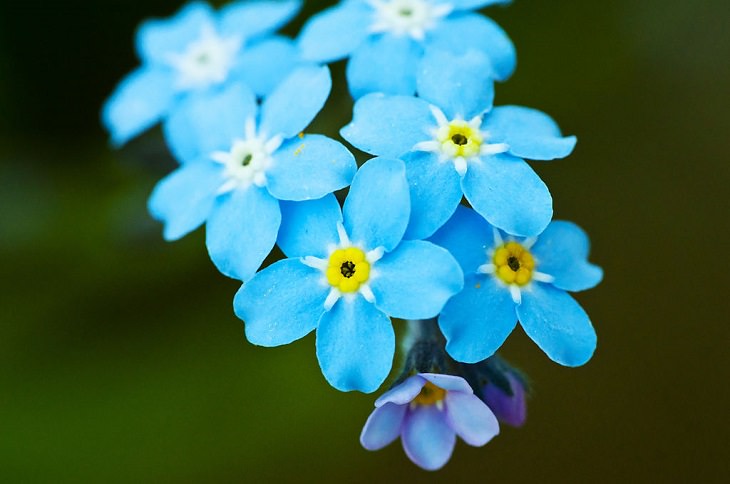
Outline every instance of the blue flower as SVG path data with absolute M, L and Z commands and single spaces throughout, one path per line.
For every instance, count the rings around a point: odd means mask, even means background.
M 492 108 L 493 88 L 489 74 L 488 58 L 473 50 L 459 57 L 439 51 L 431 53 L 424 58 L 418 78 L 418 93 L 421 98 L 375 94 L 365 96 L 356 102 L 352 122 L 341 131 L 342 136 L 357 148 L 373 155 L 402 158 L 405 162 L 412 203 L 412 217 L 405 237 L 419 239 L 430 236 L 450 218 L 464 194 L 473 207 L 492 224 L 514 235 L 535 236 L 544 230 L 552 216 L 552 199 L 547 187 L 523 159 L 548 160 L 565 157 L 572 152 L 576 142 L 575 137 L 562 137 L 559 128 L 553 120 L 542 112 L 520 106 L 505 106 Z
M 360 443 L 368 450 L 378 450 L 388 445 L 400 436 L 406 454 L 412 462 L 426 470 L 438 470 L 448 462 L 454 449 L 457 435 L 471 446 L 483 446 L 499 433 L 499 424 L 491 410 L 476 396 L 465 380 L 457 376 L 428 373 L 418 373 L 382 395 L 375 403 L 376 408 L 369 417 L 361 433 Z
M 490 62 L 490 71 L 497 80 L 506 80 L 515 69 L 516 57 L 514 46 L 504 31 L 494 21 L 471 11 L 489 5 L 509 3 L 509 0 L 345 0 L 338 5 L 312 17 L 304 27 L 298 39 L 303 58 L 319 62 L 329 62 L 348 57 L 347 76 L 351 93 L 356 98 L 371 92 L 412 95 L 416 88 L 416 71 L 423 52 L 432 49 L 446 50 L 455 54 L 461 54 L 471 49 L 476 49 L 486 54 Z
M 292 73 L 264 101 L 259 110 L 255 96 L 245 85 L 233 85 L 227 89 L 187 99 L 171 117 L 164 130 L 171 149 L 183 165 L 161 181 L 155 188 L 149 202 L 149 209 L 153 217 L 164 222 L 164 235 L 167 240 L 176 240 L 206 222 L 206 244 L 212 260 L 223 274 L 245 281 L 254 274 L 275 243 L 281 220 L 280 200 L 307 200 L 320 198 L 349 184 L 356 170 L 355 158 L 342 144 L 326 137 L 301 133 L 323 106 L 330 92 L 331 80 L 328 67 L 302 67 Z
M 433 236 L 432 241 L 448 249 L 460 263 L 465 274 L 464 290 L 449 301 L 440 314 L 439 325 L 447 341 L 446 350 L 454 359 L 466 363 L 474 363 L 492 356 L 513 330 L 518 320 L 529 337 L 553 360 L 565 366 L 580 366 L 589 360 L 596 348 L 596 334 L 587 314 L 566 291 L 580 291 L 593 287 L 601 281 L 603 273 L 600 268 L 588 262 L 589 240 L 585 233 L 575 224 L 564 221 L 553 221 L 539 237 L 526 239 L 503 236 L 472 210 L 461 206 L 450 221 Z
M 270 35 L 291 19 L 299 11 L 301 0 L 278 1 L 235 2 L 216 12 L 206 3 L 194 2 L 184 7 L 172 18 L 149 20 L 141 25 L 136 36 L 137 53 L 143 63 L 120 83 L 103 108 L 102 119 L 115 145 L 121 145 L 167 117 L 184 98 L 197 95 L 210 89 L 240 82 L 246 83 L 259 95 L 267 95 L 299 62 L 297 49 L 290 39 Z
M 342 391 L 357 390 L 370 393 L 380 386 L 391 369 L 395 346 L 394 332 L 389 317 L 408 319 L 423 319 L 436 316 L 448 299 L 463 288 L 463 275 L 455 259 L 445 249 L 424 241 L 401 241 L 409 217 L 409 200 L 403 162 L 376 158 L 363 165 L 355 176 L 342 212 L 333 194 L 314 201 L 282 204 L 283 220 L 278 240 L 279 246 L 289 258 L 272 264 L 243 285 L 234 299 L 234 311 L 245 323 L 246 336 L 251 343 L 269 347 L 287 344 L 303 337 L 315 329 L 317 356 L 324 376 L 331 385 Z

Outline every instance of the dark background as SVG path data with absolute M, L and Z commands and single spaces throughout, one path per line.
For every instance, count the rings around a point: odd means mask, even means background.
M 556 216 L 576 221 L 592 234 L 592 258 L 607 274 L 599 288 L 577 296 L 592 317 L 600 339 L 595 357 L 583 368 L 569 370 L 552 363 L 519 330 L 509 340 L 503 352 L 530 374 L 536 384 L 526 427 L 507 429 L 486 447 L 475 449 L 459 443 L 452 461 L 438 474 L 427 474 L 409 463 L 398 443 L 374 454 L 359 448 L 358 436 L 375 396 L 339 393 L 327 386 L 316 364 L 313 336 L 283 348 L 261 349 L 248 344 L 230 306 L 239 284 L 218 275 L 205 255 L 202 230 L 172 245 L 162 241 L 160 227 L 146 214 L 146 198 L 155 182 L 174 167 L 156 130 L 116 152 L 108 147 L 98 120 L 99 107 L 118 81 L 137 64 L 132 45 L 134 28 L 143 17 L 171 15 L 181 4 L 170 0 L 0 2 L 0 482 L 158 482 L 434 480 L 508 482 L 638 482 L 725 482 L 730 470 L 728 400 L 729 274 L 730 82 L 730 4 L 725 0 L 516 1 L 511 7 L 486 10 L 509 32 L 518 48 L 519 68 L 511 81 L 497 88 L 497 104 L 518 103 L 543 109 L 580 140 L 574 155 L 560 162 L 533 164 L 554 193 Z M 313 130 L 331 133 L 350 119 L 351 104 L 342 92 L 336 93 Z M 309 13 L 326 3 L 308 2 Z M 286 31 L 295 35 L 302 18 Z

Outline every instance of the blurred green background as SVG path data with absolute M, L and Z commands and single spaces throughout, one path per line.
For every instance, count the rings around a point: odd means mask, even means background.
M 0 482 L 209 482 L 420 481 L 559 482 L 724 482 L 730 474 L 728 399 L 730 312 L 728 290 L 730 132 L 730 5 L 727 0 L 516 1 L 511 7 L 486 11 L 506 29 L 518 47 L 519 67 L 514 78 L 497 89 L 497 104 L 518 103 L 543 109 L 580 140 L 574 155 L 560 162 L 533 164 L 554 193 L 556 217 L 575 220 L 592 234 L 592 259 L 606 269 L 604 284 L 577 297 L 591 315 L 599 335 L 599 349 L 586 367 L 568 370 L 552 363 L 518 330 L 509 340 L 503 353 L 529 373 L 536 384 L 526 427 L 507 429 L 484 449 L 459 444 L 450 465 L 433 475 L 411 465 L 397 443 L 375 454 L 359 447 L 358 434 L 372 407 L 373 396 L 340 393 L 328 387 L 317 368 L 313 336 L 277 350 L 248 345 L 230 304 L 239 284 L 218 275 L 207 258 L 201 230 L 177 243 L 163 243 L 160 226 L 146 215 L 145 199 L 156 181 L 175 167 L 156 130 L 117 152 L 109 148 L 97 118 L 100 105 L 119 79 L 137 64 L 131 43 L 135 26 L 143 17 L 171 15 L 180 5 L 173 0 L 0 2 Z M 345 93 L 338 92 L 312 131 L 330 130 L 349 121 L 351 105 Z M 306 2 L 310 13 L 332 2 Z M 286 32 L 296 34 L 301 18 Z

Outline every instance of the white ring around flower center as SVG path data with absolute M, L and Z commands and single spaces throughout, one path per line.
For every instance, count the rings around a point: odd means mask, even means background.
M 201 29 L 200 37 L 189 43 L 183 53 L 171 53 L 168 57 L 168 62 L 177 72 L 176 88 L 183 90 L 208 87 L 225 81 L 243 42 L 240 36 L 224 38 L 218 35 L 213 26 L 206 23 Z
M 430 0 L 367 0 L 375 11 L 372 23 L 370 27 L 370 32 L 389 32 L 397 36 L 407 35 L 417 40 L 423 40 L 427 31 L 436 27 L 440 19 L 446 16 L 454 9 L 450 3 L 435 3 Z

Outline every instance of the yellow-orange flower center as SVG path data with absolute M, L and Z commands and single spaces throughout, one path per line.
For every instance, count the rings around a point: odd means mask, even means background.
M 430 382 L 427 382 L 422 388 L 419 394 L 413 399 L 412 403 L 419 405 L 432 405 L 436 404 L 444 399 L 446 395 L 446 391 Z
M 337 249 L 331 254 L 326 272 L 326 277 L 329 284 L 344 293 L 353 293 L 358 291 L 361 285 L 367 282 L 370 276 L 370 264 L 366 259 L 365 253 L 361 249 L 354 247 L 347 247 L 349 248 Z
M 495 273 L 501 280 L 507 284 L 515 284 L 519 286 L 527 285 L 531 281 L 535 267 L 535 260 L 530 251 L 520 244 L 512 241 L 504 244 L 496 249 L 493 258 L 493 263 L 495 267 Z
M 469 122 L 462 120 L 452 120 L 449 124 L 440 127 L 437 133 L 437 138 L 443 152 L 448 153 L 454 157 L 459 157 L 470 158 L 479 154 L 481 146 L 484 140 L 481 132 L 473 127 Z

